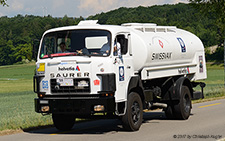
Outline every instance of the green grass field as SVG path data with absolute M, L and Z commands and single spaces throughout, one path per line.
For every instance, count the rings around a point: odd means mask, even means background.
M 11 129 L 13 130 L 18 129 L 25 129 L 35 127 L 48 125 L 52 125 L 51 116 L 42 116 L 41 114 L 35 113 L 34 108 L 34 99 L 36 95 L 33 91 L 33 83 L 32 78 L 34 73 L 35 65 L 34 63 L 32 64 L 15 65 L 9 66 L 0 66 L 0 131 Z M 204 81 L 207 85 L 205 91 L 206 98 L 216 97 L 220 97 L 225 95 L 224 86 L 224 74 L 223 65 L 213 65 L 207 64 L 207 69 L 208 79 Z
M 225 96 L 224 81 L 224 69 L 223 64 L 217 65 L 213 65 L 215 64 L 208 63 L 207 66 L 207 78 L 204 82 L 206 83 L 206 88 L 205 86 L 204 93 L 206 98 L 217 97 Z
M 0 131 L 8 129 L 24 129 L 39 126 L 52 124 L 51 117 L 49 116 L 44 116 L 44 118 L 41 114 L 35 113 L 34 108 L 34 99 L 36 95 L 33 91 L 33 80 L 32 80 L 34 72 L 35 66 L 34 64 L 23 64 L 25 65 L 20 65 L 4 66 L 0 67 Z

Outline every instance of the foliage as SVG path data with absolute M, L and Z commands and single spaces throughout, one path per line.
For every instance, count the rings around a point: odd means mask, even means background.
M 215 37 L 217 33 L 217 28 L 215 24 L 214 25 L 215 19 L 209 16 L 210 17 L 203 17 L 198 9 L 192 8 L 194 7 L 190 4 L 186 4 L 178 3 L 180 4 L 172 5 L 166 5 L 158 6 L 144 7 L 140 6 L 136 8 L 120 8 L 117 10 L 115 10 L 105 13 L 98 14 L 94 16 L 91 16 L 87 19 L 98 19 L 99 23 L 106 24 L 114 24 L 118 25 L 124 23 L 134 22 L 143 23 L 156 23 L 157 25 L 176 26 L 183 29 L 187 30 L 193 33 L 198 36 L 206 47 L 211 46 L 217 44 Z
M 200 13 L 205 14 L 203 15 L 214 17 L 215 21 L 215 25 L 218 27 L 217 34 L 217 38 L 218 44 L 220 47 L 224 43 L 225 35 L 225 4 L 225 0 L 188 0 L 193 3 L 194 7 L 197 7 L 195 8 L 200 9 Z
M 6 3 L 7 0 L 0 0 L 0 4 L 4 6 L 8 6 Z
M 122 7 L 118 9 L 106 13 L 102 13 L 86 18 L 94 20 L 98 19 L 100 24 L 113 24 L 118 25 L 124 23 L 132 22 L 145 23 L 156 23 L 159 25 L 163 25 L 176 26 L 183 29 L 187 30 L 197 35 L 203 42 L 206 47 L 211 46 L 217 44 L 217 40 L 215 38 L 217 35 L 219 29 L 216 24 L 216 17 L 210 16 L 202 16 L 200 10 L 193 8 L 192 4 L 183 4 L 179 3 L 181 4 L 144 7 L 140 6 L 136 8 L 126 8 Z M 18 15 L 12 18 L 4 17 L 0 17 L 0 65 L 8 65 L 25 60 L 30 60 L 36 59 L 35 52 L 38 47 L 42 34 L 47 30 L 51 28 L 59 27 L 63 26 L 76 25 L 80 21 L 84 19 L 83 17 L 75 18 L 68 17 L 67 15 L 61 18 L 55 18 L 49 15 L 44 17 L 29 15 L 21 16 L 23 15 Z
M 44 17 L 35 16 L 29 15 L 21 16 L 23 15 L 18 15 L 15 17 L 10 18 L 6 17 L 1 17 L 0 20 L 0 65 L 8 65 L 16 63 L 26 59 L 30 61 L 35 58 L 32 51 L 33 51 L 33 47 L 38 47 L 42 34 L 48 29 L 57 27 L 73 25 L 77 24 L 80 20 L 84 20 L 83 19 L 82 17 L 78 18 L 70 18 L 65 15 L 63 18 L 54 18 L 50 16 Z
M 211 62 L 214 61 L 219 62 L 223 62 L 224 56 L 223 57 L 224 51 L 224 47 L 218 47 L 215 52 L 216 53 L 211 54 L 206 52 L 206 60 Z

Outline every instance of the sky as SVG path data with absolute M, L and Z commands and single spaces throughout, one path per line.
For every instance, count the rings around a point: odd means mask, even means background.
M 63 17 L 66 15 L 69 17 L 78 17 L 82 16 L 82 17 L 86 18 L 89 16 L 99 14 L 97 13 L 107 12 L 111 10 L 117 9 L 121 7 L 126 7 L 130 8 L 133 7 L 144 6 L 146 7 L 156 5 L 171 4 L 184 3 L 188 3 L 188 0 L 7 0 L 6 2 L 9 6 L 10 7 L 4 6 L 0 6 L 0 17 L 3 16 L 13 17 L 19 14 L 23 15 L 23 16 L 27 15 L 44 16 L 50 15 L 54 17 Z

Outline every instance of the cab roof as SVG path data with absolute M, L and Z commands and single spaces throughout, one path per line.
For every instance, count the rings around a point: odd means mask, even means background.
M 78 25 L 68 26 L 61 27 L 55 28 L 48 30 L 44 33 L 44 35 L 51 32 L 62 31 L 66 30 L 70 30 L 87 29 L 107 30 L 113 33 L 122 32 L 127 32 L 131 31 L 126 27 L 117 25 L 101 25 L 97 23 L 99 21 L 95 20 L 89 20 L 85 21 L 81 21 Z

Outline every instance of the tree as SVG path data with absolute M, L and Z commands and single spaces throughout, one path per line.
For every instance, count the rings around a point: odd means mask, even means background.
M 184 4 L 180 3 L 175 5 L 162 5 L 158 6 L 144 7 L 140 6 L 135 8 L 126 8 L 122 7 L 118 9 L 88 17 L 87 19 L 94 20 L 98 19 L 100 24 L 111 24 L 118 25 L 124 23 L 136 22 L 139 23 L 155 23 L 159 25 L 173 26 L 190 31 L 199 37 L 202 41 L 205 47 L 211 46 L 217 44 L 215 38 L 218 32 L 216 24 L 216 20 L 215 16 L 202 16 L 199 9 L 193 8 L 192 4 Z M 38 47 L 39 43 L 38 41 L 41 39 L 43 33 L 48 29 L 58 27 L 71 25 L 75 25 L 85 18 L 81 17 L 74 18 L 66 16 L 59 18 L 55 18 L 49 15 L 44 17 L 29 15 L 24 16 L 19 14 L 14 17 L 10 17 L 4 16 L 0 17 L 0 65 L 4 65 L 11 64 L 18 62 L 18 61 L 35 59 L 35 56 L 31 57 L 32 53 L 32 47 Z M 6 0 L 2 1 L 6 3 Z
M 16 47 L 14 51 L 15 51 L 15 52 L 14 56 L 16 61 L 21 61 L 27 59 L 30 61 L 32 60 L 32 47 L 31 43 L 27 43 L 23 44 L 20 44 Z
M 217 32 L 218 36 L 217 35 L 218 45 L 221 47 L 224 42 L 225 36 L 225 23 L 225 0 L 188 0 L 192 3 L 193 3 L 196 8 L 199 8 L 201 13 L 205 15 L 209 16 L 216 19 L 216 23 L 218 30 Z
M 6 3 L 7 0 L 0 0 L 0 4 L 4 6 L 8 6 Z
M 225 71 L 225 23 L 225 0 L 191 0 L 189 1 L 195 4 L 200 8 L 202 13 L 205 14 L 213 16 L 216 18 L 216 24 L 218 28 L 218 44 L 220 48 L 217 48 L 217 50 L 216 54 L 219 54 L 219 58 L 220 56 L 222 57 L 223 52 L 224 54 L 224 73 Z M 224 51 L 222 51 L 222 43 L 224 46 Z M 225 80 L 224 82 L 224 89 L 225 87 Z
M 13 52 L 14 48 L 13 43 L 11 40 L 7 41 L 6 41 L 2 39 L 0 39 L 0 43 L 1 41 L 0 46 L 0 65 L 6 65 L 13 64 L 14 62 Z

